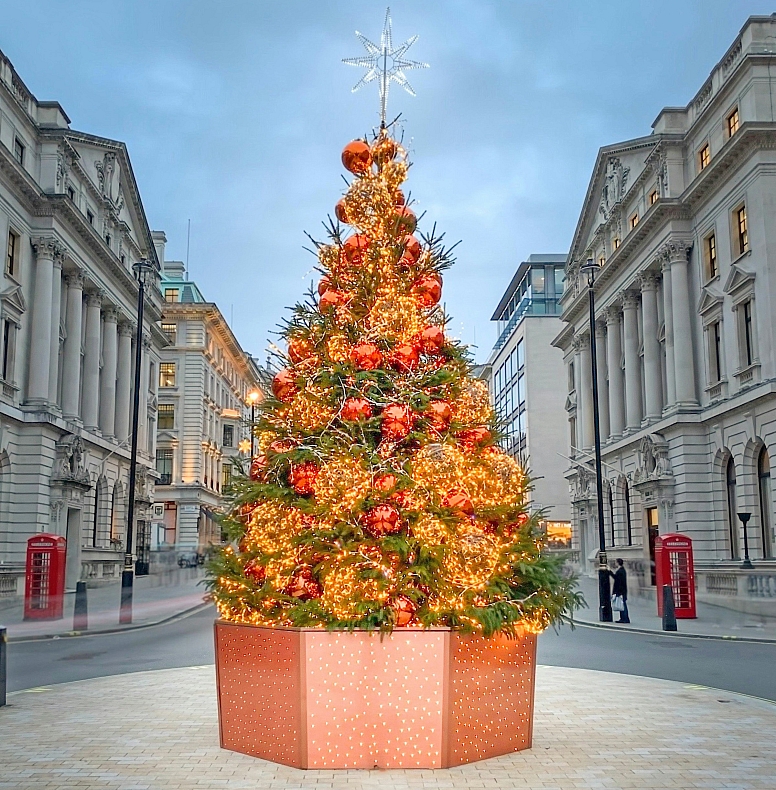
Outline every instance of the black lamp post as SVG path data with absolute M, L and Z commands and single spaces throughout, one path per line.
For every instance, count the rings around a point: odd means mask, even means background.
M 131 445 L 129 475 L 129 494 L 124 563 L 122 574 L 119 624 L 130 624 L 132 620 L 133 586 L 134 576 L 133 534 L 138 436 L 142 354 L 143 325 L 145 280 L 147 276 L 154 268 L 148 260 L 142 260 L 132 265 L 138 281 L 137 319 L 132 421 L 131 432 Z
M 251 390 L 247 395 L 247 399 L 250 405 L 251 413 L 250 420 L 251 442 L 251 459 L 255 458 L 255 406 L 260 398 L 260 392 L 257 390 Z
M 604 622 L 613 622 L 613 617 L 610 593 L 610 577 L 606 555 L 602 471 L 598 380 L 597 373 L 597 352 L 595 340 L 595 296 L 594 292 L 595 274 L 598 268 L 591 257 L 582 268 L 587 274 L 588 283 L 590 337 L 591 353 L 595 464 L 598 530 L 599 536 L 599 621 Z
M 737 514 L 742 524 L 742 528 L 744 541 L 744 559 L 741 566 L 744 569 L 750 570 L 754 568 L 749 556 L 748 536 L 747 525 L 751 517 L 751 513 L 747 512 L 742 512 Z

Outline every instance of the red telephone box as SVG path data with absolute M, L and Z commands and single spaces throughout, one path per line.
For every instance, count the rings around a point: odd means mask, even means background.
M 694 569 L 692 546 L 692 540 L 685 535 L 675 533 L 658 536 L 655 541 L 655 557 L 658 615 L 662 617 L 663 611 L 663 586 L 668 584 L 672 587 L 676 619 L 693 619 L 697 618 L 696 611 Z
M 28 539 L 27 544 L 24 620 L 37 619 L 55 620 L 63 617 L 65 581 L 66 541 L 64 537 L 46 533 L 36 535 Z

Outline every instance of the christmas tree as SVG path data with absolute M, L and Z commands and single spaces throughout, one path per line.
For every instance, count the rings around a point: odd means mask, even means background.
M 498 448 L 499 431 L 484 383 L 473 376 L 468 350 L 445 333 L 446 317 L 440 307 L 442 272 L 454 262 L 440 235 L 417 231 L 417 219 L 402 190 L 409 166 L 404 149 L 383 127 L 370 141 L 353 141 L 342 152 L 343 165 L 354 177 L 327 227 L 329 240 L 315 243 L 321 279 L 305 301 L 296 305 L 281 332 L 287 347 L 255 427 L 259 447 L 248 474 L 233 481 L 233 507 L 223 523 L 230 541 L 212 560 L 210 585 L 221 618 L 265 626 L 367 629 L 445 626 L 484 634 L 538 632 L 570 615 L 581 601 L 562 569 L 563 558 L 545 553 L 540 525 L 542 515 L 526 509 L 530 481 L 517 461 Z

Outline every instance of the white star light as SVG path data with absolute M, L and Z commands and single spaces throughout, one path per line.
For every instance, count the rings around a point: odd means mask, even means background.
M 395 49 L 393 49 L 390 10 L 388 7 L 379 46 L 357 31 L 356 34 L 367 52 L 366 56 L 342 59 L 345 64 L 367 69 L 366 73 L 353 88 L 351 92 L 356 92 L 366 84 L 380 78 L 379 86 L 381 105 L 381 124 L 385 126 L 388 93 L 390 83 L 395 82 L 412 96 L 416 95 L 404 72 L 408 70 L 429 68 L 429 64 L 406 59 L 404 55 L 417 39 L 417 35 L 411 37 Z

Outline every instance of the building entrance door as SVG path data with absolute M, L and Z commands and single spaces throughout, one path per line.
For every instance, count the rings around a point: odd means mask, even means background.
M 81 574 L 81 509 L 68 508 L 66 522 L 66 551 L 65 574 L 65 590 L 74 590 Z
M 149 574 L 150 568 L 151 523 L 140 519 L 137 523 L 137 530 L 136 553 L 137 557 L 135 567 L 135 572 L 136 576 L 144 576 Z
M 658 507 L 650 507 L 645 510 L 647 524 L 650 565 L 651 585 L 656 585 L 655 541 L 659 534 L 658 515 Z

